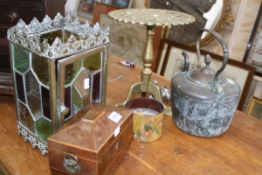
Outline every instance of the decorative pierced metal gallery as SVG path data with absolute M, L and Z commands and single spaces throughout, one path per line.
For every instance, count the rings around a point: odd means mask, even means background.
M 87 23 L 80 23 L 77 18 L 74 19 L 69 16 L 64 17 L 58 13 L 53 20 L 46 16 L 41 23 L 35 18 L 27 25 L 24 21 L 20 19 L 17 25 L 8 30 L 8 37 L 10 44 L 10 48 L 15 86 L 17 111 L 18 117 L 18 127 L 19 133 L 24 137 L 25 141 L 30 141 L 33 147 L 38 147 L 43 154 L 47 154 L 47 147 L 46 142 L 48 136 L 61 126 L 63 122 L 71 118 L 81 110 L 92 103 L 104 103 L 105 99 L 106 81 L 107 53 L 109 41 L 108 37 L 109 33 L 108 29 L 104 29 L 97 24 L 92 27 Z

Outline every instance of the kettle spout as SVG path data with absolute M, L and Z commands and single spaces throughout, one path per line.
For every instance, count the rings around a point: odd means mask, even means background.
M 184 58 L 184 63 L 182 67 L 181 66 L 181 70 L 182 72 L 189 71 L 190 63 L 190 58 L 187 52 L 183 51 L 182 50 L 182 54 Z

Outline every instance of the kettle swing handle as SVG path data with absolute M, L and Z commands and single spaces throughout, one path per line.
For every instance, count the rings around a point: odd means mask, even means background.
M 221 35 L 220 36 L 217 32 L 209 30 L 210 29 L 202 29 L 199 33 L 196 44 L 197 59 L 198 63 L 198 67 L 200 67 L 200 43 L 201 37 L 204 32 L 210 33 L 221 45 L 223 49 L 223 53 L 224 57 L 222 66 L 219 68 L 215 74 L 213 84 L 211 90 L 216 93 L 219 93 L 221 91 L 217 86 L 218 77 L 222 72 L 225 68 L 227 64 L 229 57 L 229 51 L 228 46 L 225 42 Z

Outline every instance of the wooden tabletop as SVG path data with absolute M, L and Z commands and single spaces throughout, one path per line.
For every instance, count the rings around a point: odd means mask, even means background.
M 235 175 L 239 174 L 258 175 L 262 175 L 262 122 L 253 117 L 239 111 L 237 111 L 229 129 L 224 135 L 214 138 L 202 138 L 189 135 L 176 128 L 170 116 L 164 116 L 163 134 L 159 141 L 151 143 L 141 143 L 133 142 L 129 150 L 129 155 L 127 159 L 123 161 L 115 173 L 117 175 L 176 175 L 174 174 L 183 175 Z M 13 98 L 5 96 L 0 96 L 0 169 L 6 171 L 6 174 L 23 175 L 46 175 L 50 174 L 47 156 L 42 156 L 38 150 L 32 148 L 30 143 L 24 143 L 23 138 L 17 135 L 16 113 Z M 125 98 L 131 84 L 140 81 L 140 71 L 136 68 L 127 68 L 119 64 L 117 58 L 112 58 L 109 65 L 107 99 L 108 104 L 114 104 L 122 102 Z M 169 82 L 154 74 L 153 79 L 158 81 L 160 86 L 169 86 Z M 117 76 L 121 78 L 116 80 Z

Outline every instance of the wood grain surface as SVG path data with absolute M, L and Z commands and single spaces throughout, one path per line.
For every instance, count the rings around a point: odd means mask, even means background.
M 210 175 L 234 175 L 243 174 L 262 175 L 262 122 L 250 116 L 238 111 L 234 118 L 231 126 L 225 134 L 219 137 L 213 138 L 202 138 L 188 135 L 176 128 L 170 116 L 164 117 L 163 135 L 157 142 L 143 144 L 133 141 L 129 150 L 128 158 L 122 162 L 115 173 L 117 175 L 161 175 L 172 175 L 176 174 L 183 175 L 197 174 Z M 46 175 L 51 174 L 49 168 L 47 156 L 41 156 L 40 152 L 31 148 L 30 144 L 24 143 L 23 138 L 17 135 L 15 106 L 12 97 L 0 96 L 0 167 L 5 167 L 6 174 L 23 175 Z M 119 59 L 111 58 L 109 67 L 107 97 L 107 104 L 115 104 L 123 101 L 132 83 L 139 81 L 140 77 L 140 71 L 135 68 L 128 68 L 124 67 L 118 63 Z M 160 86 L 167 85 L 171 83 L 154 74 L 153 79 L 157 80 Z M 112 80 L 121 75 L 122 79 Z

